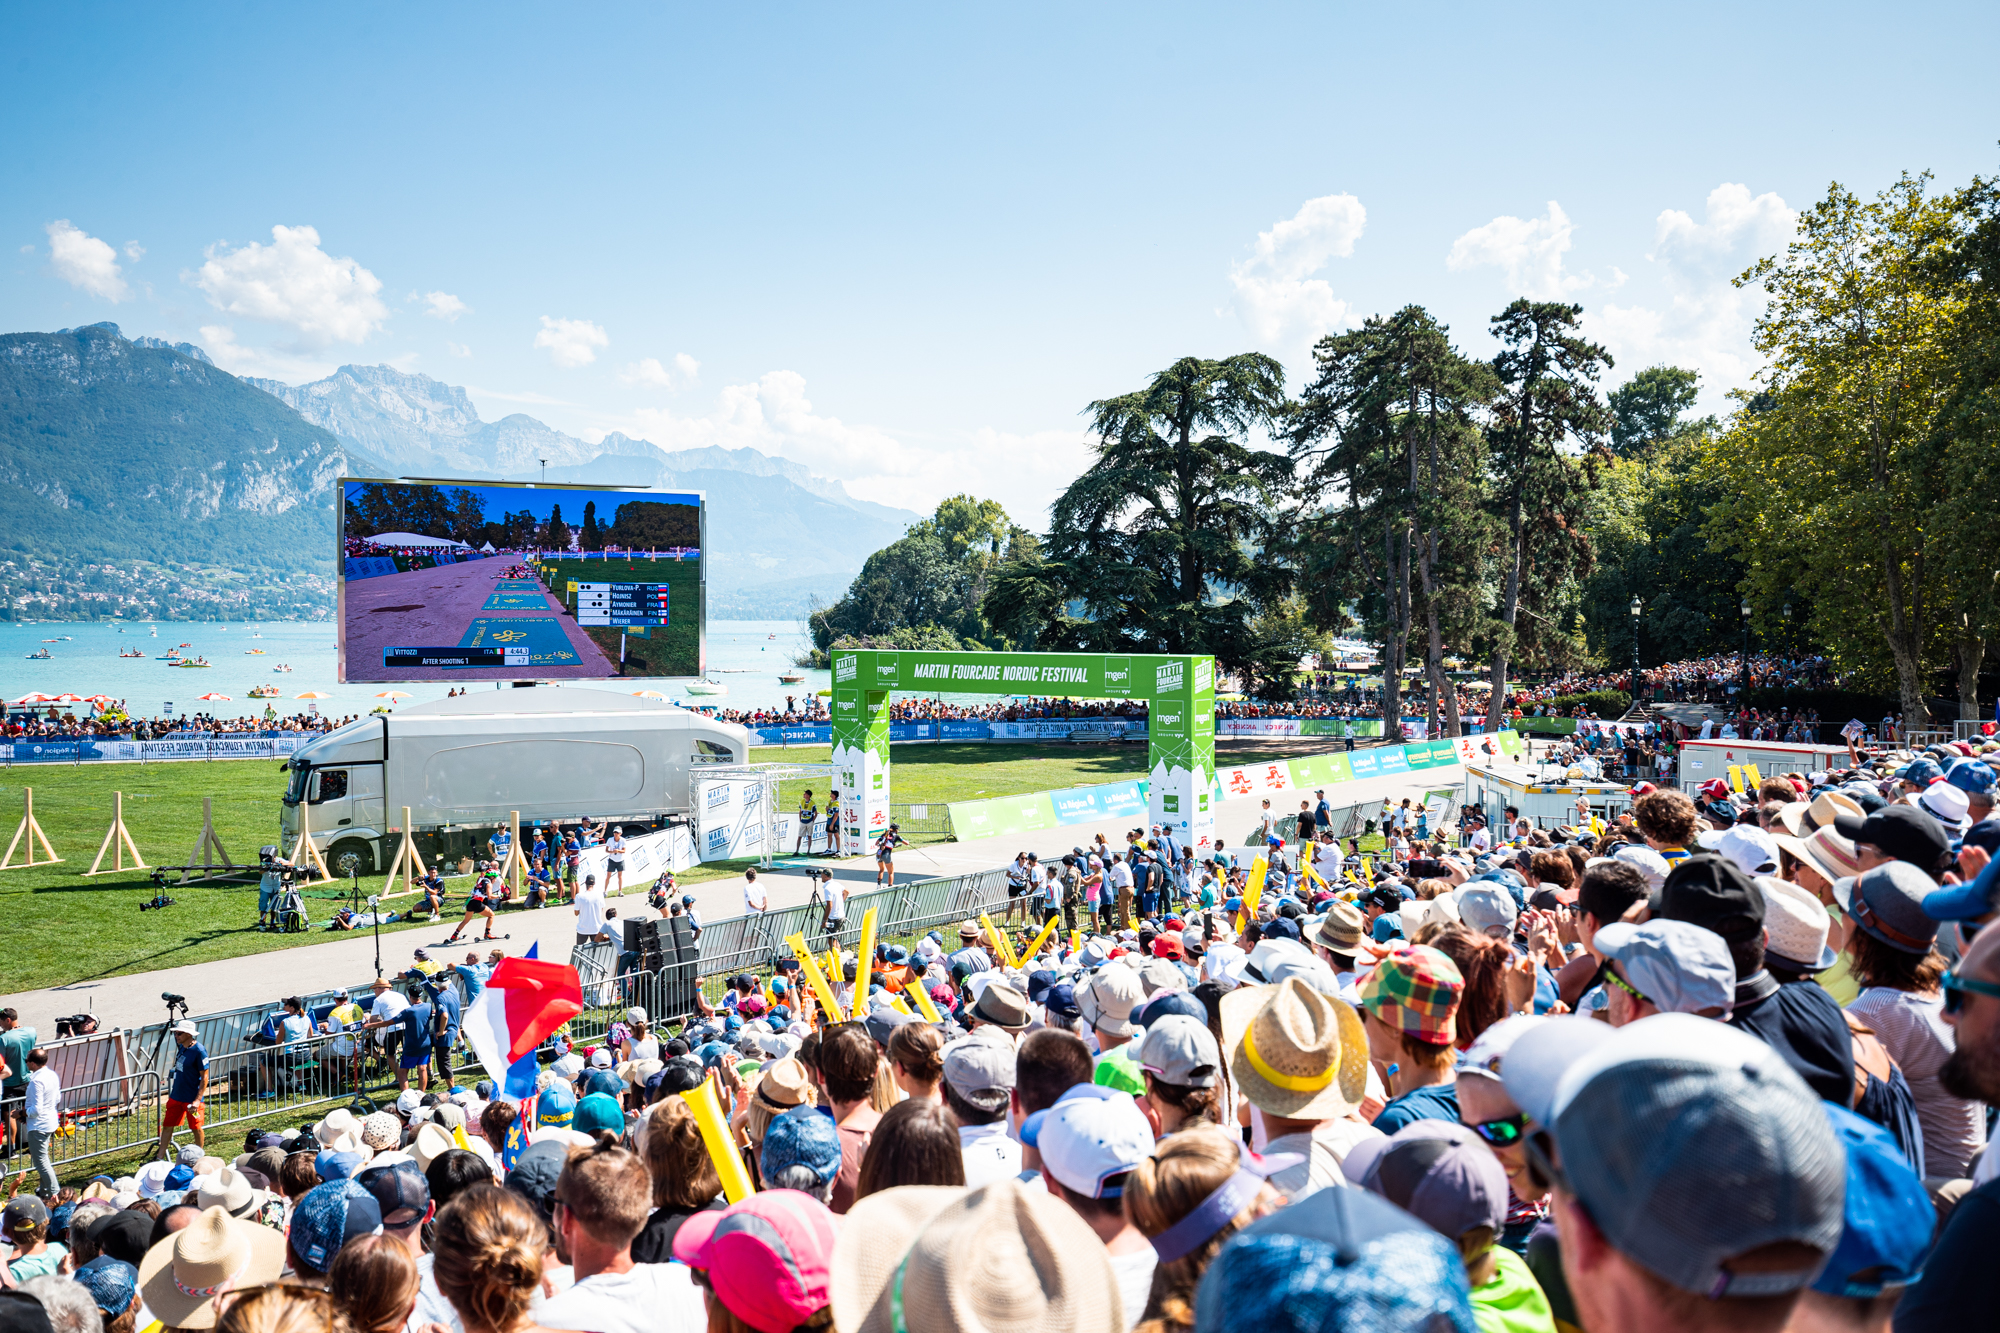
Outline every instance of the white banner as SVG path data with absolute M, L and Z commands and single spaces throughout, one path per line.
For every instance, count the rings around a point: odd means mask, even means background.
M 994 721 L 987 723 L 994 740 L 1042 740 L 1098 737 L 1111 738 L 1120 737 L 1133 730 L 1144 732 L 1145 722 L 1101 718 L 1097 719 L 1058 719 L 1015 721 Z
M 643 892 L 665 869 L 682 870 L 697 863 L 692 835 L 686 826 L 675 827 L 625 838 L 623 893 Z M 611 886 L 607 864 L 609 858 L 604 846 L 600 844 L 582 850 L 579 862 L 579 875 L 595 875 L 600 887 L 609 890 Z
M 694 780 L 694 811 L 696 822 L 696 854 L 701 862 L 759 857 L 765 852 L 768 813 L 763 806 L 764 785 L 756 781 Z
M 102 759 L 131 761 L 218 758 L 270 758 L 290 755 L 310 740 L 318 739 L 319 733 L 302 734 L 267 738 L 233 740 L 212 740 L 98 741 L 96 745 Z

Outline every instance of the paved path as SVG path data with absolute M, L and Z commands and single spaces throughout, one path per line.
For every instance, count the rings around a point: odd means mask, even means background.
M 375 938 L 364 932 L 288 949 L 9 995 L 3 999 L 42 1035 L 54 1035 L 54 1018 L 90 1008 L 107 1027 L 138 1027 L 163 1018 L 162 990 L 187 996 L 196 1014 L 276 1001 L 286 994 L 360 983 L 375 975 Z M 1056 858 L 1101 831 L 1117 846 L 1134 821 L 1121 817 L 1026 835 L 901 849 L 895 857 L 898 883 L 1002 867 L 1021 850 Z M 496 926 L 512 936 L 498 945 L 516 956 L 537 940 L 542 958 L 566 959 L 574 942 L 573 908 L 503 913 Z M 1463 769 L 1450 767 L 1365 780 L 1341 787 L 1341 805 L 1383 797 L 1396 799 L 1462 782 Z M 393 975 L 407 966 L 414 948 L 436 946 L 450 933 L 449 921 L 430 931 L 406 930 L 381 940 L 382 970 Z M 711 921 L 742 914 L 742 877 L 692 885 L 702 919 Z M 772 907 L 807 902 L 811 892 L 803 868 L 779 867 L 759 874 Z M 1261 797 L 1224 802 L 1218 809 L 1218 826 L 1229 845 L 1256 821 Z M 855 893 L 873 888 L 876 871 L 871 857 L 822 862 Z M 643 910 L 642 886 L 635 884 L 625 897 L 611 899 L 622 915 Z M 1285 793 L 1270 798 L 1279 814 L 1295 813 L 1299 794 Z M 461 960 L 463 945 L 437 957 L 454 962 Z M 481 924 L 468 927 L 468 944 Z

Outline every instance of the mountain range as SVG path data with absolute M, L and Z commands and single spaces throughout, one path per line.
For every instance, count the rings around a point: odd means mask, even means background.
M 379 459 L 391 469 L 385 476 L 451 477 L 643 486 L 706 493 L 709 608 L 722 618 L 779 618 L 803 614 L 813 596 L 830 602 L 842 594 L 868 554 L 898 539 L 922 515 L 850 497 L 839 482 L 816 476 L 802 465 L 750 449 L 698 448 L 675 451 L 613 431 L 594 445 L 521 413 L 483 422 L 464 388 L 385 366 L 348 366 L 322 380 L 296 386 L 269 379 L 247 379 L 359 454 Z
M 753 449 L 700 448 L 674 451 L 617 433 L 591 444 L 520 413 L 484 422 L 462 388 L 384 366 L 347 366 L 318 382 L 298 386 L 228 375 L 192 344 L 124 337 L 114 323 L 0 337 L 0 546 L 56 570 L 139 561 L 219 566 L 279 581 L 291 574 L 330 578 L 334 569 L 333 482 L 339 476 L 543 480 L 553 483 L 621 484 L 706 492 L 709 613 L 720 618 L 781 618 L 802 614 L 812 598 L 837 599 L 869 553 L 895 540 L 921 515 L 849 497 L 840 484 Z

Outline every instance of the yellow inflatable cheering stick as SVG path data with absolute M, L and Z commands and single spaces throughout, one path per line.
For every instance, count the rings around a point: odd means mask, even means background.
M 696 1087 L 682 1094 L 694 1117 L 706 1149 L 718 1173 L 726 1197 L 733 1205 L 756 1192 L 729 1130 L 717 1086 L 717 1075 L 711 1071 L 710 1077 Z

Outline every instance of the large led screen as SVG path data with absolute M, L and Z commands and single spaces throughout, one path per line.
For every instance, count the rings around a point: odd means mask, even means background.
M 702 494 L 548 486 L 400 482 L 342 478 L 340 485 L 340 678 L 354 682 L 599 679 L 621 676 L 694 677 L 702 675 L 705 519 Z

